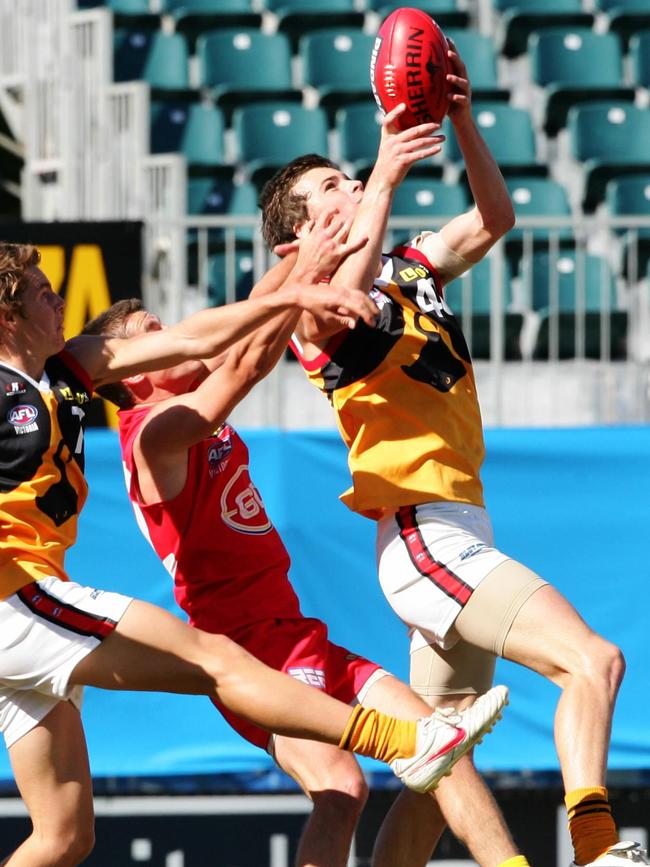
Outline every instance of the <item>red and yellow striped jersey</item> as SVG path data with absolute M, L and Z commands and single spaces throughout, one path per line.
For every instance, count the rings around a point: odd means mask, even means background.
M 422 253 L 415 248 L 403 247 L 382 258 L 382 269 L 371 293 L 381 312 L 374 329 L 359 322 L 354 330 L 337 333 L 314 361 L 303 359 L 297 339 L 292 344 L 311 382 L 327 395 L 335 411 L 340 432 L 349 450 L 349 463 L 353 486 L 340 497 L 352 509 L 373 519 L 404 506 L 433 501 L 454 501 L 484 505 L 479 473 L 484 454 L 482 424 L 470 354 L 459 324 L 444 300 L 438 274 Z

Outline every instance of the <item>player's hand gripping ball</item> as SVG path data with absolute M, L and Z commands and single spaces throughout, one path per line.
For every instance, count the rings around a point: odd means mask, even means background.
M 371 83 L 376 102 L 386 114 L 401 103 L 405 103 L 407 109 L 395 120 L 399 129 L 406 129 L 419 124 L 431 122 L 441 123 L 449 107 L 448 94 L 450 87 L 446 79 L 447 74 L 452 72 L 450 61 L 447 56 L 448 44 L 443 32 L 430 16 L 416 8 L 402 7 L 392 12 L 381 25 L 376 38 L 371 58 L 370 71 Z

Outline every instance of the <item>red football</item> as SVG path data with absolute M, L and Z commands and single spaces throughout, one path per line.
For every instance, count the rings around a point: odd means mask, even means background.
M 416 8 L 402 7 L 392 12 L 381 25 L 374 44 L 370 66 L 371 85 L 378 105 L 386 114 L 403 101 L 408 109 L 397 119 L 397 126 L 401 129 L 406 129 L 418 124 L 430 122 L 440 123 L 449 108 L 447 94 L 450 89 L 445 76 L 452 71 L 447 55 L 448 45 L 443 32 L 430 16 Z

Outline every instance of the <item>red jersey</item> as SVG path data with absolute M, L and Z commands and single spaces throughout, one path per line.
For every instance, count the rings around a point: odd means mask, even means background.
M 298 599 L 287 577 L 290 564 L 289 555 L 265 511 L 263 503 L 249 476 L 247 447 L 229 424 L 188 450 L 187 482 L 177 497 L 162 503 L 144 504 L 140 496 L 133 457 L 133 443 L 152 406 L 139 406 L 119 413 L 119 432 L 128 491 L 140 527 L 173 578 L 175 598 L 189 616 L 192 624 L 211 632 L 228 633 L 264 619 L 301 617 Z

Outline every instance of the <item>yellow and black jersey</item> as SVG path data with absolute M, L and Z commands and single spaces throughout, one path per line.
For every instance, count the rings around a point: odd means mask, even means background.
M 349 465 L 354 485 L 341 498 L 352 509 L 373 518 L 403 506 L 433 501 L 454 501 L 484 505 L 479 473 L 484 454 L 482 426 L 471 359 L 460 325 L 446 304 L 437 272 L 419 250 L 402 246 L 382 258 L 382 269 L 370 294 L 381 311 L 373 329 L 360 322 L 354 330 L 336 334 L 317 358 L 310 361 L 301 357 L 299 342 L 294 338 L 293 345 L 310 380 L 327 395 L 335 411 L 339 428 L 349 451 Z
M 0 361 L 0 527 L 0 599 L 5 598 L 29 582 L 53 575 L 65 580 L 64 554 L 76 539 L 78 515 L 87 497 L 87 485 L 84 475 L 83 431 L 86 408 L 92 394 L 92 386 L 85 372 L 69 354 L 63 352 L 47 360 L 41 382 L 36 382 L 23 372 Z

